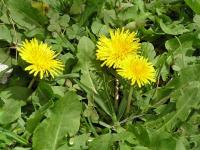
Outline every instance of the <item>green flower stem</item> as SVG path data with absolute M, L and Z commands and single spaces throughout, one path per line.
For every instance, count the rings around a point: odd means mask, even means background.
M 95 137 L 98 137 L 98 135 L 93 125 L 92 124 L 91 120 L 88 116 L 88 121 L 90 128 L 92 131 Z
M 35 81 L 35 78 L 33 78 L 30 82 L 28 86 L 28 89 L 31 89 Z
M 115 113 L 115 111 L 112 115 L 112 120 L 114 124 L 118 123 L 117 117 Z
M 128 97 L 127 106 L 126 110 L 126 114 L 128 114 L 130 111 L 130 107 L 133 93 L 134 89 L 133 85 L 132 87 L 131 85 Z

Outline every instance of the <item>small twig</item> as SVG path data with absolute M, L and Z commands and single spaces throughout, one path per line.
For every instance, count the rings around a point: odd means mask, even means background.
M 123 124 L 127 122 L 136 118 L 138 118 L 142 116 L 144 116 L 144 114 L 139 114 L 141 115 L 132 115 L 125 119 L 119 122 L 121 124 Z
M 107 128 L 112 129 L 114 127 L 104 122 L 100 121 L 97 123 L 100 123 L 98 124 Z

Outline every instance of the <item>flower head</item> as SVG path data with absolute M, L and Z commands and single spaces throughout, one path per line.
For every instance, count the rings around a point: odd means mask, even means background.
M 121 62 L 123 60 L 129 55 L 137 54 L 138 50 L 140 47 L 139 39 L 137 38 L 136 37 L 136 33 L 134 32 L 130 32 L 127 30 L 125 31 L 123 27 L 122 30 L 118 29 L 114 31 L 110 31 L 110 38 L 109 38 L 105 36 L 101 36 L 97 44 L 97 54 L 96 52 L 97 59 L 103 61 L 102 67 L 104 65 L 111 67 L 117 68 Z
M 156 72 L 152 64 L 145 58 L 141 56 L 129 56 L 122 62 L 118 70 L 117 69 L 118 74 L 127 79 L 131 80 L 131 84 L 134 85 L 136 82 L 139 87 L 140 87 L 151 82 L 155 82 L 155 76 Z
M 28 73 L 35 75 L 33 76 L 37 76 L 39 74 L 41 80 L 44 76 L 48 77 L 50 75 L 53 77 L 57 75 L 62 71 L 64 66 L 61 61 L 57 60 L 56 57 L 59 54 L 57 54 L 46 44 L 42 42 L 39 43 L 36 38 L 35 40 L 35 38 L 31 40 L 30 41 L 26 40 L 22 43 L 21 47 L 18 48 L 19 54 L 23 60 L 27 62 L 29 65 L 24 69 L 30 72 Z

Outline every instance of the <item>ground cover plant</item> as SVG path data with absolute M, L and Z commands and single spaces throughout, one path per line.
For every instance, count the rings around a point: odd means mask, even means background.
M 0 149 L 5 150 L 115 150 L 200 150 L 200 145 L 200 62 L 199 58 L 200 52 L 200 0 L 194 0 L 0 0 L 0 104 Z

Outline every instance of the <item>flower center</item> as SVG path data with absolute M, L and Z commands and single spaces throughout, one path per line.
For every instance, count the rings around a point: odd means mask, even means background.
M 145 72 L 145 68 L 143 64 L 141 64 L 137 63 L 134 67 L 133 71 L 135 75 L 140 76 L 144 74 Z

